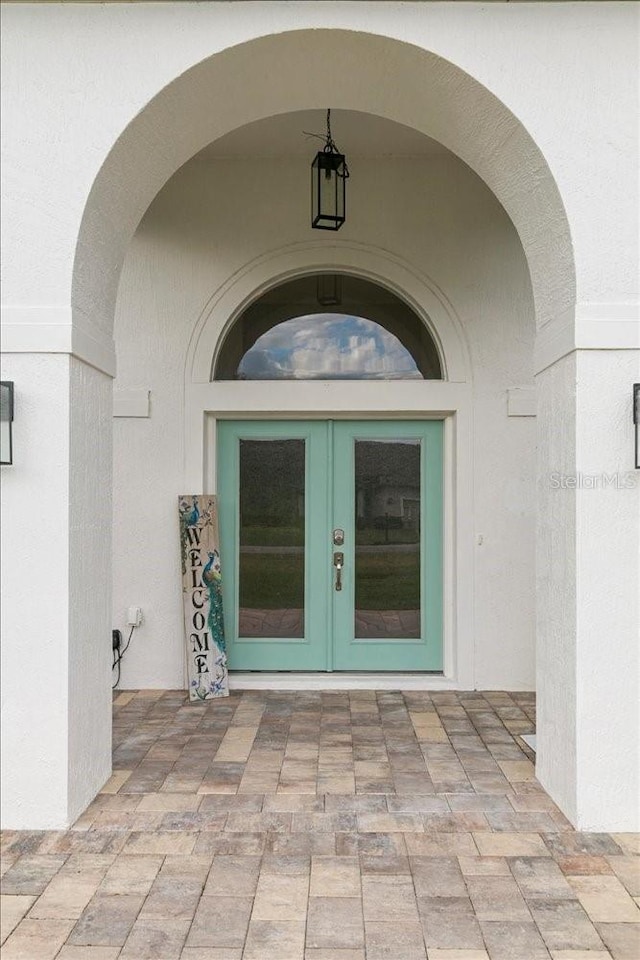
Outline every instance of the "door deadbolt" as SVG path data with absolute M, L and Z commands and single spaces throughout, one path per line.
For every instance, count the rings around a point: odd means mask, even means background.
M 340 528 L 333 529 L 333 544 L 336 546 L 342 546 L 344 543 L 344 530 Z

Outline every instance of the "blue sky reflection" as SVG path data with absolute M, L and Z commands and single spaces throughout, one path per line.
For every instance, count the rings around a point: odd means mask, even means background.
M 320 313 L 298 317 L 281 323 L 262 335 L 243 357 L 238 368 L 238 377 L 244 379 L 423 379 L 412 356 L 396 337 L 376 322 L 364 318 L 332 313 Z

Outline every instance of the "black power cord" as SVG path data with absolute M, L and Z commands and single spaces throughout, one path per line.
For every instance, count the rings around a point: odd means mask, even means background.
M 120 681 L 121 675 L 121 662 L 129 646 L 136 626 L 132 624 L 130 634 L 124 647 L 119 646 L 113 646 L 113 654 L 112 671 L 117 669 L 117 677 L 115 681 L 112 685 L 112 689 L 116 689 Z M 120 636 L 119 631 L 117 631 L 119 638 Z

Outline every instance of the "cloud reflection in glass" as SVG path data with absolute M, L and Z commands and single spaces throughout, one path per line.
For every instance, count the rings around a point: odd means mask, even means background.
M 396 336 L 374 321 L 365 318 L 332 313 L 319 313 L 299 317 L 282 322 L 263 334 L 244 355 L 238 367 L 237 375 L 239 379 L 255 380 L 300 379 L 424 379 L 412 356 Z

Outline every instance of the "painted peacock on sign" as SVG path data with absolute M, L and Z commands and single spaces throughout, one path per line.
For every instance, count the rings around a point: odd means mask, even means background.
M 190 507 L 187 498 L 181 498 L 179 502 L 179 516 L 182 571 L 183 575 L 185 574 L 187 565 L 188 537 L 187 528 L 198 526 L 200 521 L 200 512 L 197 497 L 193 495 L 192 500 L 192 506 Z
M 212 638 L 222 653 L 226 652 L 224 633 L 222 598 L 222 581 L 219 551 L 208 552 L 209 559 L 202 572 L 202 581 L 208 591 L 209 599 L 208 625 Z

